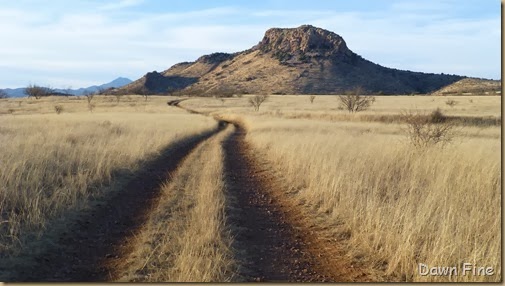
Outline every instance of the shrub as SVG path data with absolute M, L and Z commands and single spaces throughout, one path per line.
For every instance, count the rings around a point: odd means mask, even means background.
M 448 122 L 446 116 L 438 109 L 427 115 L 419 112 L 405 112 L 402 114 L 407 125 L 406 126 L 405 131 L 410 142 L 414 147 L 423 148 L 431 146 L 436 144 L 443 145 L 451 142 L 454 136 L 454 125 Z
M 455 106 L 458 102 L 454 100 L 450 99 L 445 102 L 446 104 L 447 105 L 451 107 L 451 108 Z
M 375 96 L 368 96 L 362 95 L 363 90 L 360 86 L 355 89 L 350 91 L 347 95 L 339 96 L 339 102 L 342 109 L 346 110 L 351 113 L 362 111 L 368 109 L 375 101 Z
M 62 105 L 55 105 L 54 108 L 56 113 L 59 114 L 64 110 L 62 109 L 64 109 Z
M 429 121 L 432 123 L 441 123 L 446 122 L 447 118 L 438 107 L 437 109 L 430 113 L 429 117 Z
M 249 102 L 252 107 L 253 105 L 253 107 L 255 111 L 259 111 L 259 109 L 260 105 L 269 97 L 266 95 L 256 95 L 249 99 Z

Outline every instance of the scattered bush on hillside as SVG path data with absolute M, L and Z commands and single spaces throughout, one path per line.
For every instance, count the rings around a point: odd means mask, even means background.
M 363 95 L 364 91 L 362 87 L 358 87 L 353 90 L 350 90 L 346 95 L 338 96 L 339 104 L 342 109 L 346 110 L 350 113 L 354 113 L 368 109 L 375 101 L 375 97 L 368 95 Z

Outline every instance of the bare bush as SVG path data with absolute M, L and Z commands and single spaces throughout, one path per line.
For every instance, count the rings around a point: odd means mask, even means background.
M 443 145 L 451 142 L 454 137 L 454 124 L 450 123 L 440 110 L 438 109 L 429 114 L 419 112 L 403 112 L 404 121 L 407 123 L 405 130 L 409 140 L 412 145 L 419 148 L 425 148 L 436 144 Z
M 24 93 L 30 97 L 34 97 L 37 99 L 39 99 L 45 96 L 49 96 L 51 94 L 52 90 L 49 88 L 36 85 L 29 85 L 29 86 L 25 88 Z
M 64 109 L 62 105 L 55 105 L 54 108 L 56 113 L 59 114 L 64 110 L 62 109 Z
M 453 107 L 457 104 L 458 104 L 458 102 L 454 100 L 450 99 L 445 102 L 445 103 L 452 108 Z
M 310 103 L 312 104 L 314 102 L 315 96 L 313 95 L 312 94 L 309 98 Z
M 121 98 L 123 95 L 118 93 L 114 95 L 116 98 L 116 102 L 119 103 Z
M 88 104 L 92 104 L 91 103 L 96 94 L 92 92 L 85 92 L 84 95 L 86 97 Z
M 9 95 L 4 90 L 0 90 L 0 99 L 4 99 L 9 98 Z
M 375 96 L 367 96 L 363 95 L 363 88 L 359 87 L 347 93 L 347 95 L 338 96 L 341 109 L 347 110 L 350 114 L 351 113 L 362 111 L 368 109 L 375 101 Z
M 251 98 L 249 98 L 249 102 L 252 107 L 253 105 L 253 107 L 255 111 L 259 111 L 259 109 L 261 105 L 268 97 L 267 95 L 256 95 Z
M 89 111 L 92 112 L 95 106 L 92 102 L 94 97 L 95 97 L 96 94 L 97 93 L 88 91 L 84 93 L 85 98 L 86 96 Z

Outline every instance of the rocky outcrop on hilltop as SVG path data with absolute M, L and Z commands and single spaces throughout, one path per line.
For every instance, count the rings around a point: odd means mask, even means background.
M 264 37 L 260 43 L 252 49 L 258 49 L 264 53 L 271 53 L 275 56 L 290 58 L 291 57 L 310 57 L 329 58 L 337 56 L 352 56 L 352 52 L 347 47 L 345 42 L 342 37 L 332 32 L 323 29 L 317 28 L 308 25 L 304 25 L 295 29 L 286 29 L 274 28 L 267 30 Z

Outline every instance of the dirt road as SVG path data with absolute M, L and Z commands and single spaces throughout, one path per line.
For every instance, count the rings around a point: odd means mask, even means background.
M 160 195 L 161 184 L 167 181 L 188 154 L 200 144 L 221 131 L 230 123 L 235 124 L 235 132 L 223 143 L 225 152 L 224 163 L 228 202 L 226 210 L 227 221 L 234 238 L 233 247 L 241 281 L 292 282 L 334 282 L 367 281 L 366 273 L 353 270 L 346 261 L 340 258 L 338 246 L 332 238 L 321 234 L 319 230 L 308 224 L 299 206 L 294 205 L 279 188 L 268 164 L 261 165 L 255 157 L 253 150 L 245 140 L 246 130 L 237 122 L 220 121 L 216 129 L 186 141 L 168 147 L 162 155 L 145 166 L 127 185 L 123 190 L 115 193 L 75 221 L 68 230 L 61 234 L 58 241 L 40 255 L 17 266 L 11 281 L 114 281 L 120 271 L 116 268 L 132 249 L 133 245 L 127 242 L 139 231 Z M 180 100 L 169 101 L 168 105 L 179 107 Z

